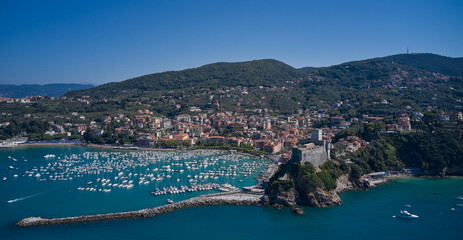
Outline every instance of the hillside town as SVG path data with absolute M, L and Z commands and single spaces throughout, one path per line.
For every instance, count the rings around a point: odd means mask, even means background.
M 281 154 L 281 160 L 285 161 L 289 160 L 293 147 L 313 138 L 314 129 L 321 132 L 320 140 L 331 142 L 338 152 L 354 152 L 363 147 L 367 146 L 369 142 L 357 136 L 336 137 L 341 131 L 353 125 L 380 123 L 378 131 L 382 133 L 394 134 L 400 132 L 413 131 L 411 122 L 419 122 L 424 115 L 420 112 L 412 112 L 410 106 L 392 116 L 384 117 L 366 115 L 348 118 L 342 115 L 329 116 L 341 107 L 352 105 L 349 101 L 336 101 L 327 108 L 299 110 L 294 114 L 287 116 L 276 116 L 265 109 L 247 109 L 243 112 L 221 111 L 220 107 L 213 111 L 202 109 L 198 107 L 189 107 L 189 113 L 183 113 L 171 118 L 161 116 L 147 109 L 140 109 L 134 114 L 115 113 L 102 119 L 88 119 L 85 113 L 72 112 L 68 115 L 61 114 L 53 116 L 57 121 L 49 121 L 49 129 L 44 133 L 52 139 L 81 139 L 88 143 L 105 144 L 146 148 L 209 147 L 213 146 L 232 147 L 259 151 L 271 154 Z M 0 99 L 4 102 L 27 104 L 36 101 L 44 100 L 44 97 L 29 97 L 18 99 Z M 454 111 L 449 114 L 443 113 L 439 116 L 439 121 L 449 121 L 451 117 L 459 121 L 463 120 L 462 112 Z M 36 114 L 24 114 L 22 118 L 38 118 Z M 51 101 L 64 101 L 66 97 L 47 99 Z M 0 128 L 6 128 L 10 122 L 2 122 Z M 8 116 L 12 113 L 2 112 L 1 116 Z M 385 99 L 379 103 L 385 105 L 389 102 Z M 76 99 L 81 103 L 86 104 L 86 100 Z M 219 101 L 215 100 L 213 104 L 220 106 Z M 27 137 L 28 133 L 24 132 L 23 136 Z

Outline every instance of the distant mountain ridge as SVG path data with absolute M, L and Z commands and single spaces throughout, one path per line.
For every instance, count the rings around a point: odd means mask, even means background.
M 42 85 L 38 84 L 9 85 L 0 85 L 0 96 L 3 97 L 21 98 L 29 96 L 41 96 L 58 97 L 64 95 L 68 91 L 91 88 L 96 86 L 88 84 L 62 84 L 59 83 L 55 84 L 46 84 Z
M 75 97 L 87 95 L 91 97 L 100 98 L 108 97 L 141 96 L 150 92 L 160 92 L 191 88 L 214 88 L 226 86 L 230 87 L 241 86 L 245 87 L 268 86 L 280 86 L 289 81 L 297 80 L 305 77 L 309 74 L 324 77 L 331 85 L 354 86 L 368 85 L 369 81 L 387 78 L 401 70 L 405 70 L 420 74 L 420 72 L 437 73 L 454 76 L 463 76 L 463 58 L 454 58 L 425 53 L 426 54 L 402 54 L 345 63 L 333 66 L 316 68 L 308 67 L 297 69 L 275 59 L 267 59 L 233 63 L 220 62 L 206 65 L 196 68 L 150 74 L 130 79 L 120 82 L 114 82 L 105 84 L 89 89 L 68 92 L 66 96 Z

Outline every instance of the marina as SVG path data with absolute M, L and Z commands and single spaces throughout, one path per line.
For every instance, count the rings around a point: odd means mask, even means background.
M 356 234 L 361 239 L 366 239 L 379 232 L 383 232 L 378 239 L 392 239 L 395 232 L 403 232 L 405 238 L 433 239 L 439 237 L 450 239 L 461 234 L 460 226 L 463 222 L 462 211 L 451 212 L 451 207 L 461 211 L 462 200 L 456 199 L 463 194 L 463 178 L 431 179 L 407 178 L 395 179 L 390 183 L 365 191 L 346 192 L 340 195 L 345 204 L 324 209 L 303 207 L 305 215 L 295 215 L 290 209 L 259 206 L 259 193 L 245 194 L 232 191 L 224 192 L 219 189 L 224 183 L 241 189 L 259 183 L 256 179 L 267 167 L 270 162 L 264 159 L 218 151 L 206 152 L 169 152 L 161 153 L 153 152 L 112 150 L 72 146 L 20 147 L 0 150 L 0 177 L 4 176 L 8 180 L 0 182 L 0 210 L 2 214 L 0 221 L 0 232 L 3 239 L 57 239 L 68 238 L 70 233 L 78 237 L 81 232 L 89 233 L 88 239 L 116 238 L 209 239 L 285 239 L 306 239 L 302 236 L 326 239 L 338 239 L 348 234 Z M 237 172 L 235 177 L 217 175 L 212 177 L 205 173 L 211 171 L 212 175 L 221 167 L 233 169 Z M 405 209 L 420 217 L 414 221 L 390 217 Z M 44 223 L 43 227 L 20 227 L 15 224 L 28 217 L 31 225 Z M 108 183 L 128 185 L 132 179 L 133 188 L 108 187 Z M 195 170 L 184 165 L 195 160 L 202 168 Z M 171 192 L 154 196 L 156 189 L 170 188 Z M 197 185 L 198 191 L 179 191 L 182 185 L 189 188 Z M 108 165 L 113 165 L 113 172 L 106 172 L 96 170 Z M 248 174 L 247 167 L 253 163 L 257 166 L 253 174 Z M 239 200 L 238 196 L 249 196 L 253 201 Z M 140 174 L 147 180 L 149 184 L 140 184 Z M 188 180 L 198 174 L 196 185 Z M 166 175 L 162 181 L 155 181 L 158 175 Z M 166 160 L 158 160 L 154 155 L 165 156 Z M 55 158 L 43 158 L 48 154 L 54 154 Z M 175 172 L 160 171 L 168 167 Z M 228 164 L 223 162 L 223 158 L 231 159 Z M 26 171 L 33 172 L 32 176 L 24 175 Z M 211 165 L 215 158 L 219 159 L 216 165 Z M 183 166 L 174 165 L 183 161 Z M 340 230 L 333 233 L 333 227 Z M 207 159 L 208 167 L 203 167 Z M 182 231 L 176 231 L 181 225 Z M 94 187 L 95 191 L 86 190 Z M 214 194 L 220 195 L 211 199 Z M 102 191 L 109 188 L 109 192 Z
M 154 196 L 195 192 L 200 191 L 231 191 L 240 189 L 234 185 L 241 185 L 243 178 L 254 177 L 264 172 L 269 162 L 263 159 L 250 161 L 248 156 L 222 151 L 171 152 L 163 151 L 115 151 L 105 152 L 85 152 L 81 154 L 68 154 L 57 155 L 49 153 L 43 156 L 46 161 L 41 164 L 22 171 L 10 165 L 8 169 L 14 171 L 13 177 L 35 178 L 39 181 L 71 181 L 80 185 L 75 189 L 79 191 L 102 192 L 109 193 L 112 189 L 129 190 L 136 186 L 148 186 L 152 188 L 151 194 Z M 5 182 L 8 177 L 4 177 Z M 15 159 L 10 156 L 9 159 Z

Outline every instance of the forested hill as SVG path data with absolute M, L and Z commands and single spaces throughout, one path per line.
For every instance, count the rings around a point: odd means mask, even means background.
M 135 97 L 155 97 L 169 91 L 173 91 L 186 97 L 195 95 L 199 89 L 210 89 L 211 91 L 239 86 L 251 88 L 262 87 L 284 87 L 287 93 L 277 99 L 264 93 L 260 98 L 261 102 L 268 104 L 272 108 L 285 109 L 290 112 L 296 104 L 303 104 L 320 100 L 327 102 L 346 97 L 361 91 L 366 93 L 380 91 L 386 86 L 390 88 L 397 88 L 409 83 L 418 84 L 429 82 L 438 82 L 445 78 L 437 77 L 434 73 L 453 76 L 463 76 L 463 58 L 453 58 L 430 54 L 401 54 L 385 57 L 349 62 L 328 67 L 317 68 L 309 67 L 297 69 L 276 60 L 270 59 L 233 63 L 215 63 L 196 68 L 145 75 L 120 82 L 113 82 L 89 89 L 68 92 L 65 96 L 72 97 L 88 96 L 95 99 L 109 98 L 116 98 L 121 99 Z M 429 91 L 442 91 L 429 88 Z M 250 104 L 257 99 L 250 99 Z M 275 105 L 280 105 L 285 102 L 284 107 Z
M 391 66 L 393 65 L 425 71 L 432 73 L 439 73 L 444 75 L 457 76 L 463 76 L 463 57 L 458 58 L 454 58 L 428 53 L 415 53 L 411 54 L 400 54 L 383 57 L 368 59 L 367 60 L 353 61 L 327 67 L 319 68 L 307 67 L 299 69 L 301 71 L 305 73 L 311 73 L 323 69 L 327 70 L 334 69 L 345 66 L 356 66 L 354 67 L 365 65 L 373 66 L 380 63 Z
M 0 85 L 0 96 L 3 97 L 21 98 L 29 96 L 41 96 L 58 97 L 64 95 L 68 91 L 76 90 L 81 89 L 86 89 L 94 87 L 94 85 L 84 84 L 62 84 L 56 83 L 58 84 L 46 84 L 42 85 L 36 84 L 11 85 Z
M 106 97 L 113 96 L 115 93 L 125 95 L 130 95 L 137 91 L 168 91 L 195 87 L 196 88 L 209 88 L 229 86 L 245 86 L 249 87 L 258 86 L 269 86 L 280 85 L 286 81 L 290 81 L 304 76 L 300 71 L 284 63 L 271 59 L 259 60 L 245 62 L 231 63 L 215 63 L 196 68 L 188 69 L 180 71 L 171 71 L 146 75 L 130 79 L 120 82 L 114 82 L 102 85 L 95 88 L 79 91 L 70 92 L 65 95 L 70 96 L 80 96 L 84 95 Z
M 405 65 L 434 73 L 440 73 L 445 75 L 456 76 L 463 76 L 463 57 L 458 58 L 454 58 L 437 55 L 435 54 L 426 53 L 424 54 L 402 54 L 385 57 L 385 59 L 393 61 L 397 63 Z
M 345 63 L 328 67 L 316 68 L 303 68 L 298 70 L 313 76 L 320 77 L 324 80 L 324 84 L 333 86 L 354 88 L 358 89 L 364 87 L 382 87 L 395 79 L 407 80 L 420 78 L 423 79 L 428 79 L 432 78 L 434 73 L 438 73 L 451 76 L 463 76 L 463 58 L 454 58 L 446 57 L 434 54 L 400 54 L 390 56 L 350 62 Z

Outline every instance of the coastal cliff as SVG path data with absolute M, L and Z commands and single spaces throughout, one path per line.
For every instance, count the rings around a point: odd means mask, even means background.
M 319 168 L 315 168 L 311 163 L 306 163 L 302 165 L 298 163 L 294 163 L 290 165 L 282 165 L 277 173 L 270 180 L 266 190 L 268 196 L 268 203 L 293 207 L 296 205 L 306 205 L 316 207 L 326 207 L 343 204 L 337 193 L 354 189 L 354 185 L 348 180 L 348 169 L 344 169 L 339 165 L 329 160 Z

